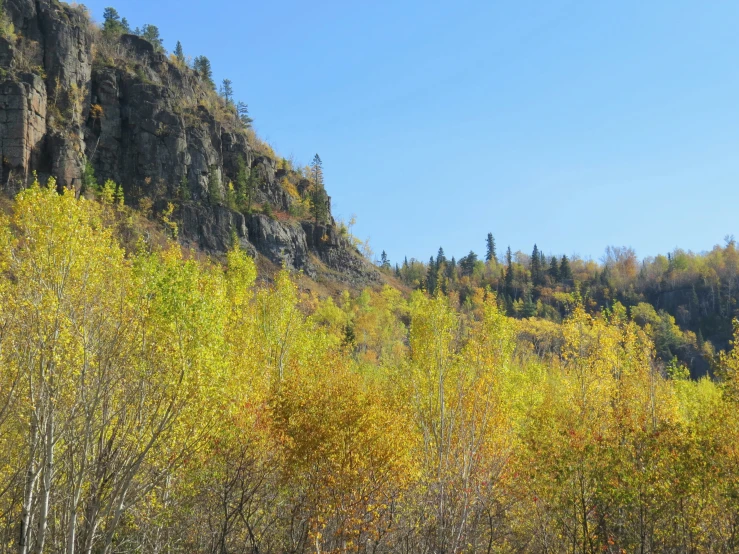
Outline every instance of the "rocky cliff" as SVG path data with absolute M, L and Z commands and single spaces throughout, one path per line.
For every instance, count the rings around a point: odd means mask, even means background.
M 301 208 L 310 181 L 284 161 L 278 164 L 273 153 L 242 124 L 232 106 L 220 99 L 197 72 L 162 52 L 141 37 L 125 34 L 109 36 L 91 22 L 83 7 L 75 7 L 52 0 L 5 0 L 0 52 L 0 186 L 11 195 L 29 184 L 35 171 L 41 180 L 53 175 L 61 186 L 83 194 L 93 171 L 95 182 L 113 181 L 122 187 L 127 202 L 155 214 L 173 205 L 179 225 L 181 240 L 208 252 L 224 252 L 236 237 L 247 251 L 315 277 L 322 272 L 340 280 L 364 284 L 381 280 L 378 272 L 362 258 L 329 214 L 323 223 L 312 222 Z M 245 168 L 254 178 L 247 209 L 233 202 L 233 185 Z

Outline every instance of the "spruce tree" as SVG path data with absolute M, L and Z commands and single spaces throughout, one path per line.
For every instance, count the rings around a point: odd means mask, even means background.
M 310 195 L 311 203 L 311 210 L 316 222 L 321 223 L 328 220 L 328 197 L 325 191 L 323 178 L 322 161 L 319 155 L 316 153 L 311 164 L 311 175 L 313 179 L 313 183 L 311 187 Z
M 457 264 L 454 256 L 447 265 L 447 277 L 450 281 L 454 282 L 456 279 L 456 266 Z
M 437 270 L 434 258 L 431 255 L 427 269 L 426 284 L 427 291 L 430 295 L 434 293 L 436 289 L 436 282 Z
M 533 299 L 530 291 L 527 291 L 524 301 L 522 313 L 522 317 L 529 318 L 536 316 L 536 305 L 533 301 Z
M 541 280 L 541 260 L 538 248 L 536 244 L 535 244 L 532 252 L 530 269 L 531 273 L 531 278 L 532 282 L 535 286 L 539 284 Z
M 506 293 L 512 300 L 513 292 L 513 281 L 514 279 L 512 261 L 512 255 L 510 246 L 508 246 L 506 254 L 506 258 L 505 283 L 505 287 Z
M 556 257 L 552 256 L 548 272 L 550 277 L 554 283 L 558 282 L 560 278 L 560 274 L 558 262 Z
M 324 187 L 322 165 L 322 161 L 318 153 L 316 153 L 312 161 L 311 166 L 311 174 L 313 181 L 316 186 Z
M 563 255 L 561 259 L 560 268 L 559 267 L 560 279 L 564 282 L 569 282 L 572 278 L 572 273 L 569 261 L 566 255 Z
M 488 233 L 486 243 L 486 263 L 491 261 L 496 260 L 496 248 L 494 236 L 490 233 Z
M 182 45 L 180 41 L 177 41 L 174 52 L 175 58 L 183 64 L 185 63 L 185 58 L 184 51 Z
M 446 262 L 444 251 L 442 247 L 440 247 L 437 254 L 436 262 L 437 266 L 439 266 L 444 263 Z

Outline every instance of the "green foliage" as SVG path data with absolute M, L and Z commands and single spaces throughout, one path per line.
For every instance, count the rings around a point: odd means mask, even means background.
M 174 55 L 179 62 L 184 65 L 186 60 L 183 48 L 181 42 L 178 40 L 175 47 L 174 51 Z
M 249 116 L 248 107 L 244 102 L 239 101 L 237 104 L 237 114 L 241 122 L 246 128 L 250 128 L 253 121 L 253 119 Z
M 206 57 L 201 55 L 196 57 L 193 62 L 193 69 L 198 72 L 201 79 L 210 89 L 215 90 L 215 85 L 213 78 L 210 60 Z
M 145 24 L 141 30 L 137 33 L 140 37 L 145 39 L 153 44 L 156 50 L 160 52 L 164 50 L 163 44 L 158 27 L 154 25 L 149 24 Z
M 5 7 L 5 0 L 0 0 L 0 36 L 10 41 L 14 41 L 16 39 L 16 35 L 14 25 L 8 16 Z
M 92 162 L 87 161 L 85 165 L 82 178 L 81 193 L 82 195 L 88 191 L 98 191 L 98 185 L 97 180 L 95 176 L 94 168 L 91 163 Z
M 233 103 L 233 92 L 232 81 L 229 79 L 223 79 L 221 87 L 220 93 L 224 100 L 228 103 Z

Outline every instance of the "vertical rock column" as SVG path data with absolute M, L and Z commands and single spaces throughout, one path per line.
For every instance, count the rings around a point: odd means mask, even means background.
M 24 74 L 21 81 L 7 81 L 0 83 L 0 157 L 2 170 L 0 178 L 4 189 L 12 193 L 17 192 L 29 180 L 31 168 L 38 167 L 44 137 L 46 133 L 46 118 L 47 98 L 44 83 L 38 75 Z

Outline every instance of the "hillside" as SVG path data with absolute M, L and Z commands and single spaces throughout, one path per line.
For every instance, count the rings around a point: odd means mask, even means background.
M 733 331 L 732 321 L 739 316 L 739 290 L 736 285 L 739 278 L 739 251 L 734 237 L 726 237 L 724 246 L 715 245 L 710 251 L 696 253 L 677 248 L 669 253 L 639 260 L 633 249 L 625 247 L 608 247 L 602 261 L 564 255 L 547 255 L 535 244 L 530 254 L 508 248 L 502 255 L 497 252 L 494 235 L 489 233 L 485 243 L 485 254 L 481 257 L 472 251 L 458 260 L 446 257 L 442 248 L 427 263 L 411 258 L 395 266 L 394 273 L 399 280 L 411 288 L 433 291 L 439 288 L 446 294 L 457 294 L 462 305 L 480 289 L 489 289 L 497 294 L 499 308 L 511 317 L 559 323 L 571 313 L 573 307 L 580 301 L 590 313 L 608 312 L 621 306 L 644 328 L 648 326 L 660 359 L 666 363 L 677 361 L 688 366 L 694 378 L 710 373 L 716 349 L 727 350 Z M 539 331 L 546 336 L 546 325 L 541 325 Z M 533 337 L 542 341 L 535 331 L 532 324 Z M 391 268 L 387 265 L 385 272 L 390 274 Z
M 60 188 L 71 188 L 79 195 L 92 195 L 106 184 L 122 193 L 126 203 L 153 219 L 165 217 L 177 223 L 180 241 L 209 253 L 227 252 L 235 236 L 245 251 L 263 256 L 278 267 L 301 270 L 314 279 L 363 285 L 383 282 L 379 273 L 361 257 L 344 226 L 336 226 L 322 179 L 278 156 L 252 132 L 245 106 L 237 106 L 227 94 L 218 95 L 205 67 L 199 72 L 185 64 L 184 56 L 166 56 L 155 34 L 150 41 L 132 33 L 114 17 L 101 28 L 92 23 L 84 8 L 47 0 L 7 0 L 4 7 L 0 49 L 0 155 L 2 159 L 1 186 L 11 196 L 29 184 L 36 174 L 43 183 L 53 175 Z
M 134 30 L 110 7 L 99 27 L 83 8 L 49 0 L 0 1 L 0 386 L 0 553 L 335 554 L 739 553 L 739 311 L 739 252 L 733 239 L 705 254 L 676 251 L 640 262 L 628 248 L 609 248 L 602 263 L 567 256 L 507 251 L 500 257 L 491 232 L 483 261 L 473 251 L 457 261 L 439 249 L 426 263 L 411 259 L 392 267 L 384 251 L 378 268 L 363 258 L 347 228 L 333 219 L 319 155 L 303 169 L 276 154 L 254 134 L 246 105 L 236 101 L 227 81 L 218 93 L 206 57 L 186 61 L 180 45 L 166 56 L 155 26 Z

